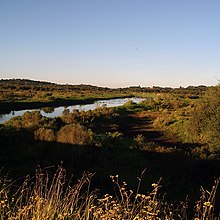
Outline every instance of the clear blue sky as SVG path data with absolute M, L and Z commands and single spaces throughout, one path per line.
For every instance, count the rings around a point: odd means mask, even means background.
M 0 0 L 0 78 L 26 78 L 60 83 L 79 84 L 88 84 L 112 87 L 122 87 L 134 85 L 149 86 L 168 86 L 175 87 L 193 85 L 216 85 L 220 77 L 220 0 L 215 0 Z

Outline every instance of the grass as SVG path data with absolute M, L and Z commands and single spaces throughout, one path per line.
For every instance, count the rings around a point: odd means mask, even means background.
M 184 136 L 184 124 L 191 112 L 194 103 L 185 104 L 184 100 L 168 100 L 160 96 L 156 101 L 150 99 L 147 103 L 135 104 L 129 102 L 122 106 L 114 109 L 102 108 L 86 112 L 66 112 L 60 117 L 53 119 L 42 117 L 36 112 L 26 114 L 0 126 L 1 146 L 1 154 L 0 164 L 9 170 L 9 175 L 16 179 L 26 173 L 33 173 L 35 165 L 40 164 L 44 167 L 63 161 L 68 171 L 68 176 L 61 166 L 51 179 L 51 171 L 46 172 L 38 170 L 35 177 L 26 179 L 20 188 L 16 188 L 14 183 L 8 183 L 6 179 L 2 178 L 0 184 L 0 219 L 194 219 L 215 219 L 219 216 L 218 211 L 214 209 L 218 180 L 209 192 L 201 188 L 201 196 L 199 197 L 199 186 L 203 185 L 208 189 L 214 176 L 219 176 L 220 165 L 218 160 L 209 161 L 192 158 L 187 154 L 194 146 L 189 143 L 178 142 L 177 137 Z M 75 185 L 66 179 L 72 171 L 78 180 L 84 170 L 97 173 L 94 177 L 89 173 L 84 173 Z M 147 166 L 148 176 L 139 177 L 139 185 L 136 191 L 136 176 Z M 191 201 L 177 202 L 173 200 L 183 201 L 188 194 Z M 129 189 L 125 182 L 120 182 L 117 174 L 129 184 Z M 151 183 L 158 180 L 161 175 L 163 180 L 151 186 Z M 88 137 L 83 142 L 72 141 L 78 138 L 82 141 L 82 137 Z M 90 184 L 92 189 L 99 187 L 100 191 L 91 191 Z M 110 173 L 114 175 L 111 182 L 109 178 Z M 76 134 L 67 138 L 68 134 L 73 134 L 73 130 Z M 166 200 L 163 195 L 167 191 Z M 79 123 L 80 127 L 75 126 Z
M 195 219 L 199 220 L 206 219 L 219 219 L 219 213 L 215 213 L 215 201 L 216 193 L 219 183 L 219 178 L 215 183 L 210 192 L 201 187 L 201 198 L 195 203 L 194 212 L 189 218 L 187 201 L 174 204 L 166 202 L 159 192 L 161 187 L 160 182 L 152 184 L 152 188 L 149 193 L 143 194 L 139 193 L 141 182 L 144 170 L 139 178 L 139 183 L 135 192 L 129 189 L 125 182 L 120 182 L 118 175 L 110 176 L 115 188 L 115 195 L 106 194 L 102 196 L 96 191 L 90 191 L 90 185 L 93 174 L 85 172 L 75 185 L 66 179 L 66 171 L 61 165 L 52 177 L 44 170 L 38 169 L 34 178 L 27 178 L 20 187 L 14 192 L 13 188 L 15 183 L 9 183 L 6 178 L 1 178 L 0 183 L 0 220 L 24 220 L 28 219 L 37 220 L 53 220 L 57 219 L 62 220 L 74 219 L 79 220 L 84 219 L 88 220 L 109 219 L 167 219 Z

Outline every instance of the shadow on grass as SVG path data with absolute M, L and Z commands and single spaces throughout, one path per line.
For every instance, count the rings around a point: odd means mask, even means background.
M 135 190 L 138 183 L 138 177 L 142 171 L 146 168 L 146 173 L 143 177 L 141 191 L 146 192 L 151 184 L 158 181 L 162 176 L 162 192 L 167 194 L 166 198 L 170 200 L 184 200 L 187 195 L 194 200 L 199 194 L 199 189 L 201 185 L 206 188 L 212 185 L 214 178 L 220 176 L 220 161 L 196 160 L 191 159 L 183 155 L 148 152 L 114 148 L 99 148 L 92 146 L 81 146 L 57 143 L 45 142 L 37 142 L 33 141 L 33 143 L 16 145 L 12 143 L 1 147 L 0 162 L 0 167 L 4 167 L 4 170 L 8 172 L 10 177 L 15 179 L 27 174 L 34 175 L 35 169 L 39 164 L 41 168 L 58 165 L 62 162 L 69 175 L 74 174 L 74 179 L 78 179 L 84 171 L 95 173 L 92 183 L 92 188 L 99 188 L 103 194 L 112 190 L 112 185 L 110 175 L 118 175 L 122 181 L 126 181 L 131 188 Z

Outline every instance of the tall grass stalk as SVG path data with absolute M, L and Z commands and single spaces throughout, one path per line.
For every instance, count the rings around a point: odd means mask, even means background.
M 125 182 L 120 182 L 118 176 L 111 176 L 112 181 L 116 186 L 117 190 L 115 195 L 111 195 L 107 194 L 99 197 L 95 191 L 90 192 L 90 182 L 93 174 L 85 172 L 73 187 L 71 181 L 67 181 L 66 176 L 66 172 L 61 165 L 52 177 L 46 172 L 38 169 L 34 178 L 26 178 L 21 187 L 13 194 L 13 183 L 9 184 L 6 178 L 0 178 L 0 220 L 46 220 L 94 220 L 121 219 L 160 220 L 164 219 L 169 220 L 183 219 L 210 220 L 219 219 L 219 215 L 214 211 L 216 193 L 219 183 L 219 178 L 215 183 L 210 192 L 202 188 L 200 200 L 196 202 L 193 217 L 187 215 L 188 209 L 187 202 L 180 202 L 176 205 L 166 202 L 159 192 L 160 187 L 160 181 L 152 185 L 152 189 L 149 193 L 143 194 L 139 193 L 140 184 L 144 172 L 140 175 L 138 187 L 136 193 L 128 189 Z

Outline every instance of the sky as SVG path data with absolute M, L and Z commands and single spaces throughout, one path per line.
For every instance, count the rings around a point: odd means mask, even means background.
M 88 84 L 107 87 L 148 86 L 174 87 L 195 85 L 217 85 L 220 79 L 220 0 L 215 0 L 0 0 L 0 79 L 21 78 L 68 84 Z

